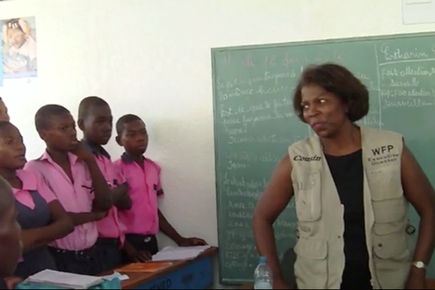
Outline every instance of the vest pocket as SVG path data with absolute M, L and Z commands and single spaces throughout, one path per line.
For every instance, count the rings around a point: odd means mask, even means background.
M 312 171 L 309 175 L 303 178 L 303 180 L 294 180 L 293 186 L 295 193 L 295 208 L 298 221 L 305 222 L 311 222 L 319 220 L 321 216 L 322 211 L 321 210 L 322 205 L 321 198 L 321 192 L 320 171 Z
M 407 204 L 404 198 L 401 182 L 401 176 L 400 167 L 388 166 L 379 169 L 368 174 L 368 182 L 370 187 L 370 191 L 375 219 L 375 223 L 389 223 L 401 221 L 407 214 Z M 389 232 L 395 232 L 391 228 Z
M 295 271 L 296 280 L 297 284 L 300 289 L 325 289 L 328 277 L 327 256 L 327 241 L 300 238 L 295 246 L 294 250 L 296 254 Z
M 368 173 L 368 182 L 370 187 L 370 191 L 372 200 L 376 201 L 380 201 L 397 198 L 402 196 L 403 192 L 401 184 L 401 176 L 400 167 L 388 166 L 372 171 Z
M 375 218 L 375 224 L 382 223 L 388 223 L 388 225 L 395 222 L 400 222 L 401 225 L 403 225 L 403 220 L 407 214 L 407 202 L 403 196 L 398 198 L 390 199 L 387 200 L 377 201 L 372 200 L 373 209 Z
M 407 278 L 411 261 L 411 252 L 407 235 L 404 231 L 398 232 L 386 235 L 374 235 L 373 245 L 374 249 L 374 263 L 376 271 L 377 279 L 382 289 L 392 289 L 403 288 Z

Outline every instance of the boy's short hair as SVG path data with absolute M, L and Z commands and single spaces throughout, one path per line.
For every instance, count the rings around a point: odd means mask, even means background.
M 54 104 L 49 104 L 42 107 L 36 112 L 35 117 L 35 125 L 36 129 L 38 132 L 42 130 L 44 130 L 48 128 L 50 118 L 52 117 L 56 117 L 61 116 L 65 114 L 70 114 L 70 111 L 64 107 L 60 105 Z
M 121 135 L 123 131 L 124 127 L 124 125 L 135 121 L 143 121 L 141 118 L 136 115 L 132 114 L 127 114 L 121 117 L 120 117 L 116 123 L 116 130 L 118 135 Z
M 81 100 L 79 105 L 78 118 L 81 119 L 88 117 L 89 112 L 91 108 L 95 107 L 104 106 L 110 107 L 108 103 L 103 99 L 99 97 L 95 96 L 89 96 Z

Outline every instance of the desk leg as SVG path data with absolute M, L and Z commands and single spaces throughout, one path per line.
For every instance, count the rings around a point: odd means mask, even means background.
M 172 272 L 166 274 L 152 281 L 146 283 L 135 288 L 136 289 L 206 289 L 213 285 L 213 276 L 212 257 L 204 257 L 204 258 L 189 264 Z

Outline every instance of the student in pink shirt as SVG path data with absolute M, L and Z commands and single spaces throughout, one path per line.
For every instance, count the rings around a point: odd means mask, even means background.
M 117 135 L 116 140 L 119 145 L 124 147 L 125 152 L 119 160 L 114 162 L 120 172 L 125 176 L 129 186 L 129 194 L 132 201 L 132 209 L 120 212 L 121 220 L 126 227 L 126 240 L 135 248 L 127 250 L 127 254 L 131 251 L 139 251 L 143 253 L 141 261 L 152 259 L 151 256 L 158 252 L 158 245 L 156 234 L 160 230 L 180 246 L 185 246 L 206 245 L 205 241 L 198 238 L 184 238 L 172 227 L 158 208 L 158 198 L 163 197 L 163 191 L 160 180 L 160 167 L 153 161 L 143 156 L 147 148 L 148 142 L 148 134 L 144 123 L 138 116 L 129 114 L 122 117 L 118 120 L 116 125 Z M 130 257 L 135 256 L 134 252 L 133 254 L 129 254 Z
M 107 144 L 112 134 L 112 125 L 113 119 L 110 107 L 103 99 L 94 96 L 85 98 L 79 103 L 79 110 L 78 125 L 84 136 L 83 142 L 93 154 L 98 165 L 107 182 L 112 189 L 112 197 L 114 206 L 109 210 L 108 215 L 97 223 L 99 237 L 97 241 L 97 250 L 104 272 L 113 269 L 122 264 L 122 256 L 121 249 L 124 244 L 125 236 L 125 227 L 119 222 L 118 210 L 129 210 L 131 207 L 131 200 L 128 194 L 128 187 L 122 176 L 117 172 L 117 168 L 113 165 L 110 155 L 102 146 Z
M 29 276 L 39 272 L 45 269 L 57 269 L 54 261 L 48 249 L 47 244 L 57 239 L 62 238 L 69 234 L 75 229 L 71 219 L 67 214 L 62 206 L 40 176 L 32 172 L 28 171 L 22 169 L 26 161 L 25 156 L 25 147 L 23 143 L 23 139 L 18 129 L 12 124 L 7 121 L 0 121 L 0 176 L 4 178 L 12 187 L 16 202 L 16 206 L 18 213 L 17 219 L 22 229 L 21 239 L 23 243 L 23 256 L 14 274 L 14 275 L 25 279 Z
M 104 217 L 112 205 L 112 201 L 109 187 L 98 166 L 92 153 L 77 139 L 74 119 L 67 109 L 58 105 L 47 105 L 40 108 L 35 115 L 35 125 L 40 137 L 46 144 L 46 150 L 40 158 L 27 163 L 25 168 L 38 173 L 43 176 L 44 180 L 71 217 L 75 226 L 74 232 L 63 238 L 55 241 L 51 246 L 50 250 L 55 260 L 58 270 L 80 274 L 94 275 L 101 273 L 101 267 L 96 250 L 95 244 L 98 236 L 96 221 Z
M 1 259 L 0 264 L 0 289 L 14 289 L 16 284 L 21 281 L 15 277 L 11 278 L 15 271 L 19 260 L 22 255 L 21 229 L 17 221 L 17 211 L 15 203 L 15 199 L 13 195 L 12 190 L 7 181 L 0 177 L 0 255 Z

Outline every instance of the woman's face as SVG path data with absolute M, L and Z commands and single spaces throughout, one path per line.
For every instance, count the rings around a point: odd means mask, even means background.
M 339 98 L 333 94 L 328 92 L 321 87 L 316 85 L 310 85 L 302 88 L 301 93 L 302 97 L 301 100 L 304 120 L 315 132 L 319 137 L 331 137 L 335 135 L 343 124 L 348 121 L 347 112 L 347 105 L 343 104 Z

